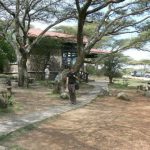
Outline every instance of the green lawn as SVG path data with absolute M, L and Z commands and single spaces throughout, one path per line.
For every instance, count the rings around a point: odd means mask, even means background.
M 148 81 L 137 79 L 130 79 L 116 78 L 118 79 L 114 79 L 114 84 L 110 85 L 109 86 L 113 88 L 122 88 L 120 89 L 124 88 L 122 89 L 128 88 L 137 89 L 135 88 L 139 85 L 145 85 L 149 82 Z

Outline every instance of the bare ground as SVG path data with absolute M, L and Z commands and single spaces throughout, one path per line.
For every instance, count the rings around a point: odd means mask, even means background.
M 32 150 L 150 150 L 150 99 L 143 97 L 141 93 L 137 93 L 132 90 L 127 90 L 131 98 L 129 102 L 117 99 L 115 96 L 109 97 L 100 97 L 98 98 L 90 104 L 82 108 L 65 113 L 57 117 L 45 121 L 40 124 L 34 129 L 18 135 L 12 137 L 6 140 L 0 142 L 4 145 L 13 148 Z
M 9 109 L 5 111 L 6 110 L 0 110 L 0 122 L 4 121 L 2 120 L 10 119 L 15 117 L 24 115 L 29 114 L 33 112 L 46 110 L 51 106 L 65 105 L 69 103 L 69 100 L 63 100 L 61 99 L 59 94 L 53 94 L 53 89 L 46 86 L 43 86 L 39 84 L 38 86 L 33 86 L 27 89 L 28 88 L 21 88 L 13 87 L 12 92 L 13 90 L 13 96 L 15 101 L 15 105 Z M 84 84 L 81 85 L 82 91 L 77 92 L 77 95 L 81 94 L 85 94 L 87 93 L 89 89 L 93 88 L 94 87 Z
M 59 104 L 60 105 L 66 102 L 61 100 L 58 96 L 58 95 L 51 94 L 52 92 L 52 90 L 41 86 L 42 87 L 26 89 L 13 88 L 13 95 L 15 102 L 14 108 L 13 106 L 12 109 L 6 113 L 5 112 L 1 115 L 0 116 L 0 121 L 4 120 L 2 119 L 7 119 L 11 117 L 22 115 L 24 115 L 32 112 L 39 111 L 46 109 L 50 106 L 57 105 Z

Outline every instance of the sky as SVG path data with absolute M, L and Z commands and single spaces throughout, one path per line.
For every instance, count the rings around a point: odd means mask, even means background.
M 40 22 L 32 22 L 31 25 L 32 25 L 36 28 L 43 29 L 44 30 L 48 25 L 46 23 Z M 77 24 L 73 21 L 65 21 L 67 22 L 63 22 L 58 25 L 57 25 L 54 27 L 62 25 L 67 26 L 74 26 Z
M 127 56 L 129 56 L 134 59 L 136 60 L 149 59 L 150 59 L 150 52 L 141 51 L 135 50 L 128 50 L 123 53 L 123 54 Z

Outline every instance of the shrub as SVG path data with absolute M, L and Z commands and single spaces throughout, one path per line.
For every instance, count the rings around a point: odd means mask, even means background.
M 96 74 L 96 71 L 95 66 L 89 65 L 86 67 L 86 70 L 89 74 L 94 75 Z
M 14 105 L 15 101 L 13 96 L 11 95 L 12 94 L 6 91 L 2 91 L 1 93 L 0 100 L 0 108 L 8 108 L 6 107 Z

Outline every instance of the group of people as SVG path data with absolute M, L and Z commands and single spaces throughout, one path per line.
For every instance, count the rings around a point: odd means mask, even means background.
M 75 86 L 77 82 L 78 78 L 77 74 L 71 66 L 69 69 L 69 72 L 67 73 L 66 80 L 66 91 L 68 91 L 71 103 L 72 104 L 76 104 L 76 90 Z M 45 79 L 48 80 L 49 78 L 49 73 L 50 75 L 49 69 L 50 68 L 46 67 L 45 72 Z

